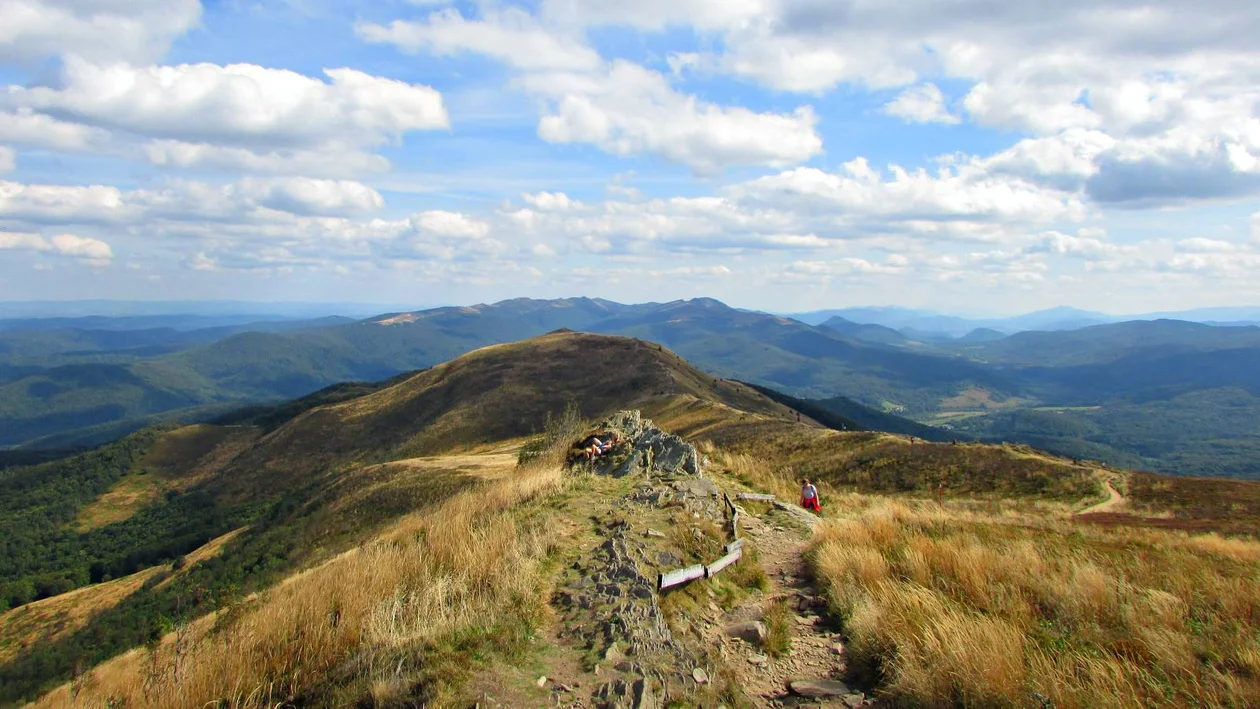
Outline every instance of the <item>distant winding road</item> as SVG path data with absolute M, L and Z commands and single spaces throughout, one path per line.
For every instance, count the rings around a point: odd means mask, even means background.
M 1122 494 L 1113 486 L 1110 479 L 1104 479 L 1104 484 L 1107 489 L 1110 497 L 1104 501 L 1089 507 L 1076 513 L 1077 516 L 1088 514 L 1108 512 L 1124 501 Z

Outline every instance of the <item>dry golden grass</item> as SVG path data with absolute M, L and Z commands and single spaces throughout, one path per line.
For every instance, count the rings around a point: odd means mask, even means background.
M 436 470 L 455 472 L 471 477 L 489 481 L 498 480 L 512 473 L 516 467 L 518 442 L 517 447 L 508 447 L 499 452 L 486 453 L 486 452 L 403 459 L 365 468 L 363 473 L 371 473 L 376 467 L 389 468 L 394 474 L 419 473 Z
M 300 697 L 337 704 L 398 699 L 401 693 L 441 703 L 444 678 L 460 673 L 468 658 L 448 656 L 452 649 L 479 637 L 483 642 L 510 643 L 545 613 L 547 591 L 538 565 L 548 550 L 548 530 L 520 522 L 512 509 L 526 501 L 559 490 L 564 482 L 554 456 L 512 476 L 455 496 L 428 512 L 406 516 L 371 543 L 298 575 L 210 622 L 197 623 L 167 637 L 159 646 L 122 655 L 41 699 L 36 706 L 133 706 L 200 707 L 212 703 L 230 706 L 270 706 Z
M 86 625 L 93 617 L 115 606 L 144 585 L 146 581 L 166 571 L 168 566 L 150 568 L 112 581 L 92 585 L 31 603 L 0 614 L 0 663 L 9 661 L 33 644 L 54 642 Z
M 160 498 L 168 486 L 168 482 L 146 470 L 126 474 L 104 494 L 80 510 L 74 521 L 74 527 L 79 531 L 87 531 L 126 520 L 148 505 Z
M 214 426 L 206 424 L 197 424 L 180 428 L 164 434 L 155 441 L 136 470 L 125 475 L 102 496 L 80 510 L 74 521 L 74 527 L 79 531 L 87 531 L 126 520 L 158 499 L 169 490 L 185 490 L 217 471 L 257 438 L 257 431 L 251 428 Z
M 997 401 L 992 398 L 992 392 L 982 388 L 974 387 L 963 391 L 952 397 L 941 400 L 940 405 L 942 409 L 967 411 L 982 410 L 998 410 L 1017 407 L 1026 403 L 1028 400 L 1013 397 Z
M 842 622 L 849 636 L 850 670 L 897 701 L 926 705 L 1099 707 L 1256 706 L 1260 699 L 1260 546 L 1255 541 L 1145 529 L 1110 529 L 1077 525 L 1065 516 L 995 513 L 961 507 L 874 499 L 820 528 L 810 548 L 811 567 L 826 589 L 831 610 Z
M 963 443 L 956 445 L 926 442 L 908 437 L 876 432 L 838 432 L 774 417 L 722 417 L 715 414 L 710 421 L 683 432 L 690 436 L 704 436 L 713 462 L 728 468 L 745 483 L 759 485 L 788 499 L 795 499 L 800 477 L 838 489 L 866 492 L 931 494 L 942 487 L 946 497 L 1055 501 L 1076 504 L 1087 498 L 1106 499 L 1106 493 L 1096 470 L 1023 447 Z

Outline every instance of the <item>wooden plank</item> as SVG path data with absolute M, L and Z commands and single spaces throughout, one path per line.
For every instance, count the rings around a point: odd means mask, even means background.
M 737 493 L 737 499 L 744 500 L 750 500 L 772 502 L 776 500 L 776 496 L 772 494 L 746 493 Z
M 739 539 L 739 529 L 738 525 L 739 521 L 739 515 L 738 511 L 733 513 L 731 521 L 731 528 L 732 538 Z
M 738 548 L 710 564 L 705 568 L 705 577 L 710 578 L 740 559 L 742 555 L 742 548 Z
M 725 551 L 729 553 L 737 549 L 742 549 L 744 545 L 744 539 L 737 539 L 729 543 L 725 547 Z
M 666 573 L 659 574 L 658 579 L 658 591 L 683 584 L 696 579 L 705 577 L 706 572 L 704 565 L 699 564 Z

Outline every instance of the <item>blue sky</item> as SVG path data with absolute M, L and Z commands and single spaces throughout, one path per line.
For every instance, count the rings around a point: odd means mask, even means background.
M 633 302 L 710 295 L 740 306 L 782 311 L 875 304 L 1012 312 L 1060 304 L 1122 313 L 1260 301 L 1260 8 L 1240 0 L 1159 3 L 1009 0 L 881 4 L 846 0 L 644 0 L 539 0 L 533 3 L 131 0 L 9 0 L 0 13 L 0 299 L 230 299 L 455 303 L 583 294 Z

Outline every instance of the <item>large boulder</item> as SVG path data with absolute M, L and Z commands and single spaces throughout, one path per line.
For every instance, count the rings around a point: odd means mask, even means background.
M 618 432 L 623 439 L 629 442 L 629 451 L 619 448 L 596 464 L 596 471 L 618 477 L 640 473 L 661 476 L 701 475 L 701 458 L 695 448 L 678 436 L 661 431 L 649 420 L 643 418 L 638 410 L 619 412 L 601 422 L 598 428 Z

